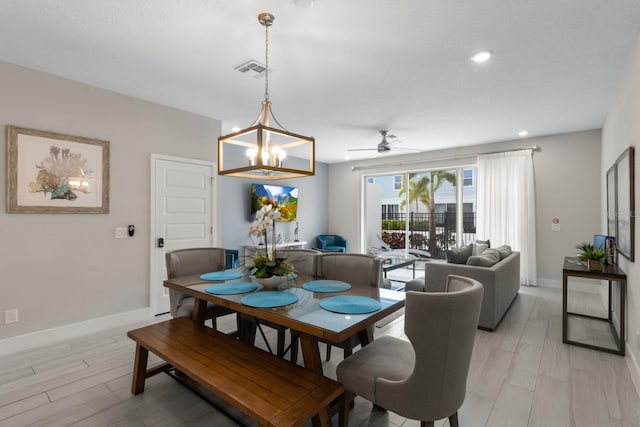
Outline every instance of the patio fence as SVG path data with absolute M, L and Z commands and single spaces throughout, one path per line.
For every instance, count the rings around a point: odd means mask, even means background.
M 429 227 L 432 220 L 430 213 L 416 213 L 410 212 L 408 216 L 409 226 L 409 248 L 427 250 L 431 252 L 432 258 L 445 259 L 445 250 L 455 246 L 462 246 L 475 240 L 476 232 L 476 212 L 463 212 L 463 233 L 459 240 L 456 234 L 456 212 L 435 213 L 432 218 L 435 223 L 435 239 L 431 241 Z M 382 239 L 394 249 L 401 249 L 405 248 L 406 237 L 405 226 L 407 218 L 407 213 L 382 213 Z

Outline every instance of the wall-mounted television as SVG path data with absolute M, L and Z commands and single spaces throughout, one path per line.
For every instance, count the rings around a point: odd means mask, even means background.
M 281 215 L 278 221 L 296 221 L 297 217 L 298 195 L 298 188 L 293 187 L 254 183 L 251 186 L 251 205 L 250 220 L 254 220 L 256 212 L 266 205 L 272 205 L 280 210 Z

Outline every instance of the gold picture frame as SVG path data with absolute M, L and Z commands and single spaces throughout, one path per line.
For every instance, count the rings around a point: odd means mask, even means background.
M 7 183 L 7 213 L 109 213 L 109 172 L 110 142 L 19 127 L 9 125 L 6 129 L 7 141 L 6 147 Z

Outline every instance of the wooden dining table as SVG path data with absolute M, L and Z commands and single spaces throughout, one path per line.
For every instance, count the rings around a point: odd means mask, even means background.
M 297 301 L 289 305 L 272 308 L 260 308 L 243 304 L 242 299 L 247 293 L 240 294 L 222 295 L 207 292 L 206 288 L 216 284 L 228 283 L 232 281 L 210 281 L 202 280 L 198 274 L 170 279 L 163 281 L 166 287 L 195 297 L 193 320 L 203 325 L 207 302 L 226 307 L 246 316 L 250 316 L 260 321 L 266 321 L 296 331 L 299 336 L 304 366 L 323 375 L 323 370 L 319 347 L 319 339 L 329 342 L 339 343 L 357 334 L 363 347 L 373 340 L 372 325 L 383 318 L 404 307 L 405 293 L 388 289 L 364 286 L 353 286 L 347 290 L 339 292 L 312 292 L 303 288 L 304 283 L 317 279 L 310 276 L 299 276 L 278 288 L 279 291 L 297 295 Z M 358 314 L 348 314 L 329 311 L 321 307 L 321 300 L 339 295 L 352 295 L 371 298 L 380 302 L 380 308 L 370 313 Z M 249 336 L 241 334 L 240 339 L 251 340 Z M 267 291 L 260 287 L 252 293 Z M 247 281 L 244 279 L 235 279 L 233 281 Z

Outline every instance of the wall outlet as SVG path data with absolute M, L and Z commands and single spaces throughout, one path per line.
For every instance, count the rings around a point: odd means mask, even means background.
M 127 227 L 116 227 L 115 230 L 115 238 L 128 238 L 129 236 Z
M 5 324 L 17 323 L 18 321 L 18 309 L 11 309 L 13 310 L 9 310 L 5 311 Z

